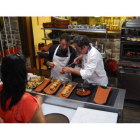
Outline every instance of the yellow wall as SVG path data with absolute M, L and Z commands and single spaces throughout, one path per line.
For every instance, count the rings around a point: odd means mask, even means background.
M 34 39 L 35 51 L 35 55 L 37 55 L 38 49 L 38 43 L 45 43 L 45 41 L 41 39 L 44 38 L 44 30 L 42 29 L 40 28 L 43 28 L 43 23 L 47 22 L 51 22 L 51 17 L 33 17 L 30 19 L 32 19 L 33 33 Z M 45 31 L 49 33 L 50 32 L 52 31 L 50 30 L 45 30 Z M 52 41 L 47 41 L 47 44 L 52 43 Z

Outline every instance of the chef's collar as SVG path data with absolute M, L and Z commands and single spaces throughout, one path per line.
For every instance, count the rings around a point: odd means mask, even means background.
M 92 48 L 89 44 L 89 49 L 87 53 L 84 54 L 87 54 Z

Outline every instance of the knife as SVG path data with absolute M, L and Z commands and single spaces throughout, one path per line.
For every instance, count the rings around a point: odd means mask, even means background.
M 75 63 L 73 61 L 72 63 L 64 67 L 68 67 L 72 65 L 73 64 Z

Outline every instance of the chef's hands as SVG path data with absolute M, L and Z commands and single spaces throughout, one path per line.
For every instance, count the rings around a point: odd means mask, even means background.
M 64 67 L 62 68 L 63 74 L 67 73 L 71 73 L 72 68 L 70 67 Z
M 61 69 L 60 73 L 62 74 L 66 73 Z
M 55 64 L 54 66 L 54 62 L 47 61 L 47 65 L 51 68 L 54 68 Z
M 81 55 L 75 58 L 74 60 L 74 64 L 78 64 L 82 59 L 83 58 L 83 54 L 81 54 Z
M 80 61 L 78 57 L 74 59 L 74 64 L 78 64 Z

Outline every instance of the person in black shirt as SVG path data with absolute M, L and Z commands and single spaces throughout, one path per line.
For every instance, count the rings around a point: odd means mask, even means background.
M 44 61 L 44 65 L 46 65 L 50 67 L 51 69 L 51 77 L 53 77 L 53 79 L 59 79 L 63 81 L 67 81 L 71 80 L 71 74 L 66 73 L 66 74 L 63 73 L 62 68 L 72 63 L 73 63 L 73 62 L 76 57 L 76 53 L 75 49 L 70 46 L 70 36 L 66 33 L 65 33 L 61 35 L 59 43 L 61 44 L 57 45 L 52 45 L 49 50 L 48 54 L 47 54 L 45 59 Z M 75 64 L 73 64 L 70 66 L 74 68 Z

